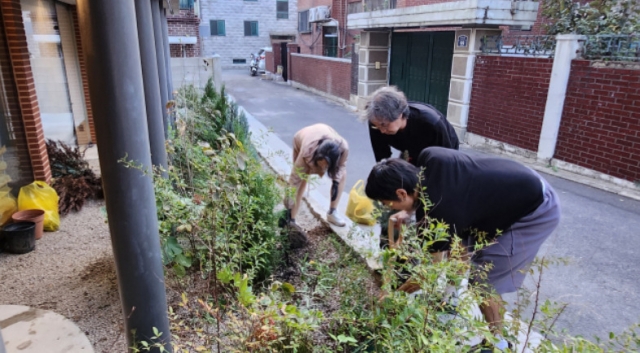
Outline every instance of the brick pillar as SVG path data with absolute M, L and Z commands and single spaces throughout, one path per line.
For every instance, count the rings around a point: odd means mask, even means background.
M 85 102 L 87 119 L 90 131 L 91 142 L 95 144 L 97 140 L 96 141 L 96 137 L 91 104 L 88 87 L 88 80 L 87 76 L 85 60 L 84 55 L 78 23 L 77 10 L 77 6 L 72 6 L 72 10 L 73 22 L 75 34 L 76 44 L 78 56 L 78 61 L 80 69 L 81 75 L 82 85 Z
M 486 35 L 500 35 L 502 30 L 492 29 L 461 29 L 456 31 L 449 97 L 447 112 L 447 118 L 454 128 L 460 140 L 462 141 L 466 140 L 466 136 L 470 105 L 473 80 L 473 73 L 476 56 L 481 53 L 481 39 Z
M 358 57 L 358 73 L 357 100 L 356 104 L 359 109 L 363 109 L 370 95 L 379 88 L 387 85 L 388 55 L 390 49 L 389 32 L 384 31 L 363 31 L 361 34 Z
M 298 53 L 299 45 L 295 43 L 288 43 L 287 46 L 287 80 L 290 81 L 295 80 L 292 76 L 292 53 Z
M 27 143 L 35 180 L 41 180 L 49 182 L 51 178 L 51 171 L 48 158 L 34 80 L 32 72 L 24 27 L 21 7 L 19 1 L 7 0 L 0 0 L 0 9 L 2 13 L 10 58 L 13 67 L 20 108 L 24 125 Z

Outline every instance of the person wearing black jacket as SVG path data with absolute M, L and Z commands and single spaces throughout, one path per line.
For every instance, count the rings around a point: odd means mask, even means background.
M 459 141 L 455 131 L 444 115 L 434 107 L 428 104 L 415 102 L 408 102 L 404 94 L 395 87 L 391 86 L 381 88 L 374 92 L 362 115 L 361 119 L 368 122 L 370 137 L 376 161 L 391 157 L 391 146 L 402 153 L 402 158 L 415 165 L 419 154 L 425 147 L 437 146 L 454 149 L 459 149 Z
M 500 295 L 516 291 L 522 285 L 526 272 L 544 241 L 550 236 L 559 223 L 560 209 L 558 197 L 552 187 L 535 171 L 514 161 L 490 157 L 472 157 L 460 151 L 431 146 L 421 152 L 415 166 L 400 159 L 387 159 L 376 164 L 368 177 L 365 192 L 369 198 L 380 201 L 398 212 L 390 217 L 399 224 L 406 223 L 414 212 L 419 226 L 428 226 L 430 220 L 437 220 L 449 224 L 449 235 L 458 237 L 471 253 L 476 243 L 481 242 L 489 245 L 471 254 L 471 260 L 476 266 L 489 267 L 486 279 L 471 278 L 472 285 L 482 281 Z M 496 297 L 489 299 L 479 306 L 492 330 L 498 337 L 502 327 L 502 301 Z M 450 250 L 451 236 L 447 240 L 434 242 L 429 251 L 434 253 L 443 252 Z M 422 189 L 431 203 L 426 209 L 420 200 Z M 499 337 L 502 346 L 495 346 L 504 350 L 508 342 Z

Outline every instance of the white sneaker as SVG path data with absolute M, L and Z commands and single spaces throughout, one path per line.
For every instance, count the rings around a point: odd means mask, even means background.
M 327 221 L 336 226 L 341 227 L 345 226 L 346 224 L 344 220 L 338 215 L 337 215 L 335 211 L 331 213 L 327 213 Z

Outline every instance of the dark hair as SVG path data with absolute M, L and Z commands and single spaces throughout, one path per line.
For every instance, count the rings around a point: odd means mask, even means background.
M 398 158 L 384 159 L 375 165 L 369 175 L 365 189 L 366 196 L 373 200 L 384 200 L 395 201 L 399 200 L 396 191 L 403 188 L 409 194 L 413 194 L 418 186 L 419 180 L 419 169 L 408 162 Z
M 318 142 L 318 146 L 314 153 L 312 158 L 312 162 L 317 165 L 317 162 L 321 160 L 326 160 L 328 165 L 327 172 L 332 179 L 335 178 L 337 172 L 339 167 L 338 163 L 342 154 L 341 143 L 328 139 L 323 139 Z

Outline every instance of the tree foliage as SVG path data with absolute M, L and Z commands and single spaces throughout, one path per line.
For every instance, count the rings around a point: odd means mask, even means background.
M 551 35 L 560 34 L 577 34 L 586 35 L 609 34 L 621 35 L 637 33 L 640 31 L 640 3 L 636 0 L 597 0 L 587 3 L 578 2 L 574 0 L 544 0 L 543 5 L 543 16 L 548 19 L 546 26 L 547 33 Z

